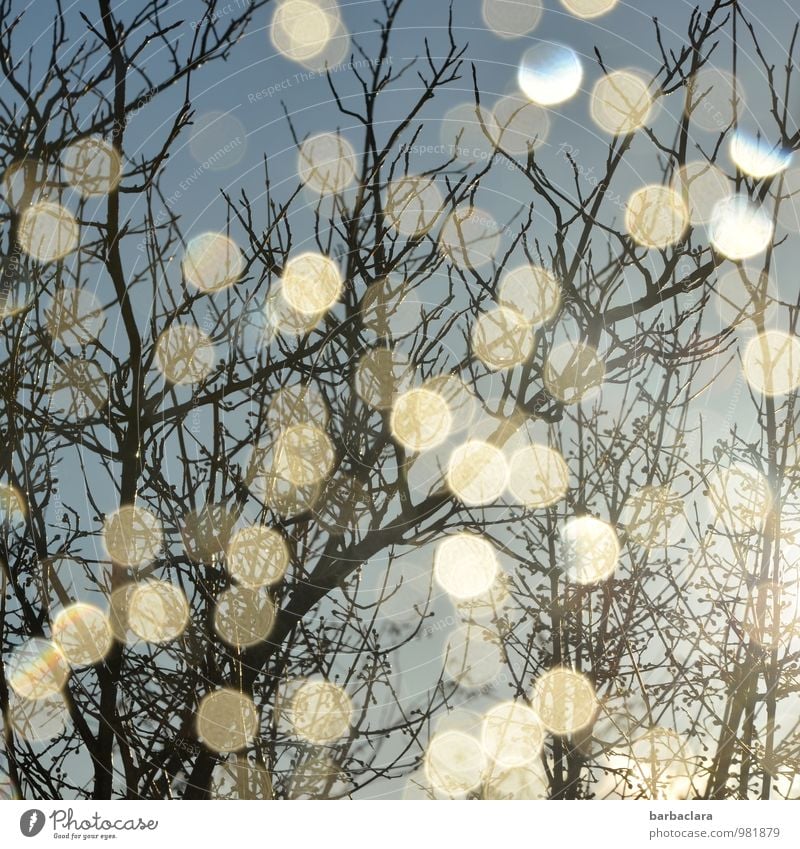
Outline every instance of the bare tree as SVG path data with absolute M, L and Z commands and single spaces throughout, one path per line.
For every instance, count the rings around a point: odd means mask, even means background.
M 350 41 L 335 2 L 319 2 L 317 23 L 345 50 L 319 53 L 320 35 L 290 17 L 291 4 L 205 4 L 189 28 L 158 1 L 121 14 L 102 0 L 77 23 L 57 6 L 45 51 L 16 43 L 25 18 L 2 4 L 3 133 L 2 612 L 4 746 L 0 766 L 16 793 L 37 798 L 255 798 L 371 796 L 768 798 L 796 796 L 798 655 L 795 593 L 797 305 L 774 271 L 793 245 L 793 171 L 785 169 L 800 140 L 789 118 L 796 30 L 777 69 L 739 0 L 717 0 L 691 13 L 682 34 L 652 20 L 655 65 L 650 74 L 614 70 L 595 47 L 590 111 L 600 131 L 585 145 L 547 143 L 554 102 L 537 91 L 536 56 L 526 53 L 519 79 L 525 95 L 491 95 L 451 10 L 442 39 L 424 40 L 402 61 L 395 46 L 404 0 L 375 2 L 376 24 Z M 266 16 L 276 48 L 325 82 L 335 116 L 311 135 L 285 103 L 297 173 L 278 173 L 271 149 L 245 190 L 222 187 L 214 225 L 176 203 L 168 177 L 195 125 L 201 67 L 230 60 Z M 139 116 L 153 128 L 144 143 L 130 122 Z M 469 101 L 441 115 L 459 90 Z M 741 73 L 741 53 L 759 72 Z

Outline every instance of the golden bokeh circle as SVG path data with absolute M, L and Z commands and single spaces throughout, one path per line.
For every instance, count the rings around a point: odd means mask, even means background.
M 254 738 L 258 728 L 258 712 L 253 700 L 246 695 L 230 688 L 223 688 L 208 694 L 201 700 L 196 717 L 196 725 L 198 737 L 203 744 L 213 751 L 224 753 L 239 751 L 249 745 Z
M 225 590 L 218 596 L 214 614 L 214 629 L 223 641 L 232 646 L 243 647 L 255 645 L 264 641 L 269 635 L 275 623 L 276 611 L 274 603 L 264 588 L 255 589 L 242 586 L 234 586 Z
M 594 348 L 584 342 L 563 342 L 550 350 L 546 360 L 543 375 L 547 391 L 564 404 L 575 404 L 595 394 L 605 379 L 605 366 Z
M 88 197 L 108 194 L 116 189 L 122 177 L 122 163 L 121 158 L 111 143 L 99 137 L 88 137 L 79 140 L 65 148 L 61 155 L 61 161 L 67 181 L 83 195 Z
M 516 39 L 529 33 L 539 24 L 543 11 L 543 5 L 542 0 L 483 0 L 482 11 L 484 21 L 487 27 L 496 35 L 506 39 Z
M 328 476 L 334 467 L 336 456 L 334 447 L 329 436 L 320 428 L 308 423 L 289 426 L 280 432 L 275 442 L 272 471 L 278 476 L 298 487 L 311 486 L 320 482 Z
M 74 287 L 63 287 L 56 291 L 51 302 L 45 311 L 45 320 L 48 332 L 65 345 L 84 345 L 97 338 L 105 323 L 106 317 L 99 299 L 92 293 L 86 289 Z
M 297 485 L 272 470 L 265 469 L 259 477 L 257 489 L 262 495 L 264 501 L 275 513 L 284 518 L 291 518 L 310 511 L 318 502 L 324 483 L 323 479 L 308 485 Z
M 499 570 L 499 565 L 494 547 L 488 540 L 478 534 L 463 532 L 450 535 L 437 544 L 434 559 L 434 576 L 438 584 L 453 598 L 459 600 L 473 599 L 489 591 L 494 582 Z
M 682 497 L 668 485 L 648 485 L 635 490 L 626 500 L 619 519 L 625 527 L 629 537 L 644 548 L 651 548 L 672 544 L 683 530 L 684 504 Z
M 645 124 L 651 116 L 653 104 L 648 82 L 639 74 L 625 70 L 618 70 L 605 75 L 596 82 L 591 94 L 590 110 L 592 118 L 600 128 L 613 135 L 626 135 L 635 131 Z
M 405 356 L 391 349 L 380 347 L 369 351 L 361 357 L 357 365 L 355 383 L 357 395 L 370 407 L 381 410 L 391 408 L 397 396 L 408 388 L 412 375 L 412 368 Z
M 240 250 L 234 241 L 222 233 L 212 231 L 200 234 L 192 238 L 187 245 L 182 262 L 183 273 L 187 281 L 200 290 L 206 292 L 215 292 L 225 289 L 238 281 L 244 268 L 244 260 Z
M 172 325 L 159 336 L 155 351 L 156 364 L 167 380 L 178 385 L 188 385 L 201 382 L 211 373 L 216 357 L 215 347 L 209 336 L 194 324 L 176 324 Z
M 534 333 L 528 321 L 516 310 L 503 306 L 497 306 L 480 314 L 473 325 L 471 337 L 471 345 L 474 356 L 489 369 L 497 371 L 511 368 L 527 361 L 533 352 L 534 342 Z
M 334 0 L 324 0 L 326 9 L 329 13 L 329 18 L 334 19 L 330 37 L 322 50 L 310 58 L 299 60 L 300 64 L 317 73 L 324 74 L 329 69 L 336 70 L 338 66 L 345 62 L 350 52 L 351 46 L 350 33 L 338 12 Z
M 479 742 L 471 735 L 456 730 L 439 733 L 433 736 L 428 745 L 424 760 L 424 774 L 435 791 L 447 797 L 463 797 L 480 785 L 486 764 L 484 753 Z
M 629 197 L 625 211 L 625 229 L 635 242 L 647 248 L 664 248 L 680 241 L 687 229 L 689 222 L 689 212 L 680 193 L 669 187 L 651 183 L 636 190 Z
M 556 667 L 543 674 L 535 681 L 531 697 L 532 707 L 547 729 L 556 735 L 568 735 L 582 730 L 592 723 L 595 717 L 598 705 L 594 687 L 585 675 L 563 667 Z
M 456 105 L 448 110 L 440 121 L 440 136 L 443 148 L 449 155 L 469 164 L 488 160 L 495 150 L 495 143 L 498 133 L 493 113 L 470 100 Z
M 443 196 L 434 179 L 421 176 L 406 176 L 389 183 L 386 192 L 385 212 L 391 224 L 400 234 L 410 237 L 418 237 L 428 232 L 436 221 L 443 204 Z
M 353 710 L 351 700 L 342 687 L 327 681 L 311 680 L 303 683 L 297 690 L 292 699 L 289 714 L 290 722 L 295 734 L 305 740 L 318 745 L 329 744 L 346 735 L 349 731 Z
M 392 406 L 390 424 L 393 436 L 407 449 L 413 451 L 424 451 L 436 447 L 445 441 L 450 433 L 452 425 L 452 418 L 449 405 L 442 395 L 428 388 L 413 388 L 396 397 Z
M 276 49 L 287 58 L 295 62 L 305 63 L 317 57 L 325 51 L 337 29 L 339 22 L 337 5 L 329 0 L 322 2 L 318 0 L 282 0 L 275 8 L 270 29 L 271 40 Z
M 545 732 L 544 727 L 537 713 L 529 707 L 519 702 L 508 701 L 499 704 L 487 711 L 483 719 L 481 734 L 481 740 L 484 751 L 495 763 L 507 768 L 520 767 L 534 762 L 540 754 L 544 741 Z
M 619 0 L 560 0 L 561 4 L 570 12 L 576 16 L 585 19 L 590 19 L 598 17 L 608 13 L 616 6 Z
M 19 219 L 18 240 L 23 251 L 34 259 L 43 262 L 49 262 L 62 258 L 77 248 L 79 236 L 79 225 L 74 216 L 64 207 L 57 203 L 49 201 L 41 201 L 26 208 Z
M 495 105 L 492 112 L 495 129 L 497 147 L 516 156 L 526 155 L 532 150 L 536 150 L 546 142 L 550 129 L 550 120 L 548 111 L 543 107 L 519 96 L 508 95 L 500 99 Z
M 128 567 L 140 567 L 148 565 L 158 556 L 163 544 L 163 531 L 160 521 L 147 509 L 133 505 L 126 505 L 105 517 L 103 531 L 103 541 L 110 558 L 117 564 Z
M 471 439 L 456 447 L 450 455 L 446 477 L 448 487 L 463 503 L 474 506 L 490 504 L 500 497 L 507 484 L 509 472 L 507 461 L 501 449 L 487 442 L 476 439 Z
M 226 566 L 229 574 L 241 585 L 253 588 L 273 585 L 282 579 L 289 565 L 290 555 L 288 546 L 284 538 L 277 530 L 261 525 L 252 525 L 237 530 L 230 539 L 226 555 Z
M 561 529 L 561 551 L 565 574 L 570 581 L 580 584 L 591 584 L 601 582 L 612 576 L 617 567 L 620 553 L 619 542 L 614 528 L 608 523 L 595 517 L 586 515 L 570 519 Z
M 439 237 L 440 247 L 444 255 L 460 268 L 479 268 L 491 262 L 500 247 L 500 228 L 493 216 L 484 210 L 475 206 L 464 204 L 455 209 L 444 222 Z
M 321 195 L 341 193 L 355 182 L 357 157 L 353 146 L 345 139 L 333 133 L 321 133 L 306 140 L 301 144 L 298 159 L 298 174 L 301 181 L 310 189 Z
M 60 610 L 52 622 L 52 637 L 71 666 L 89 666 L 100 662 L 111 648 L 113 636 L 109 619 L 105 612 L 95 605 L 78 602 L 70 605 Z
M 136 586 L 129 599 L 128 606 L 128 626 L 139 637 L 148 642 L 157 644 L 170 641 L 180 636 L 184 631 L 189 620 L 189 607 L 183 591 L 172 583 L 159 580 L 149 580 Z
M 47 698 L 59 692 L 65 684 L 70 674 L 70 667 L 60 648 L 55 643 L 36 637 L 12 649 L 5 666 L 6 680 L 13 691 L 23 699 L 37 700 Z
M 561 304 L 561 285 L 554 275 L 542 266 L 524 264 L 504 271 L 498 287 L 498 302 L 504 306 L 514 309 L 532 326 L 537 326 L 545 323 L 555 316 Z
M 336 263 L 328 257 L 315 252 L 305 252 L 287 261 L 281 280 L 282 285 L 281 292 L 291 308 L 306 316 L 316 316 L 331 309 L 340 298 L 344 285 L 341 273 Z
M 569 470 L 561 454 L 553 449 L 537 443 L 515 450 L 509 461 L 509 476 L 508 489 L 512 496 L 520 503 L 530 508 L 541 508 L 550 506 L 565 497 L 568 489 L 569 477 Z
M 800 340 L 797 336 L 777 330 L 768 330 L 755 336 L 747 344 L 742 361 L 744 374 L 747 381 L 754 389 L 768 396 L 782 395 L 794 391 L 800 384 Z

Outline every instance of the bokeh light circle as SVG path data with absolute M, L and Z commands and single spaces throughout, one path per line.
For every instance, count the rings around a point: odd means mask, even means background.
M 105 657 L 112 645 L 113 635 L 107 614 L 95 605 L 84 603 L 74 603 L 60 610 L 52 622 L 52 637 L 71 666 L 88 666 L 98 663 Z
M 110 558 L 117 564 L 128 567 L 139 567 L 149 565 L 158 555 L 163 545 L 163 530 L 160 522 L 155 515 L 143 507 L 132 505 L 126 505 L 105 517 L 103 529 L 103 541 Z
M 509 477 L 508 488 L 513 497 L 520 503 L 530 508 L 541 508 L 551 506 L 563 498 L 567 493 L 569 478 L 569 471 L 561 454 L 553 449 L 541 444 L 532 444 L 514 452 L 509 461 Z
M 592 118 L 600 128 L 613 135 L 626 135 L 635 131 L 645 124 L 651 116 L 653 104 L 648 82 L 640 74 L 625 70 L 619 70 L 607 74 L 598 80 L 592 90 L 590 108 Z
M 69 677 L 70 669 L 68 662 L 61 650 L 55 643 L 37 637 L 28 640 L 12 650 L 5 665 L 6 680 L 13 691 L 24 699 L 37 700 L 52 696 L 60 691 Z
M 327 681 L 311 680 L 303 683 L 293 696 L 290 709 L 290 721 L 296 735 L 312 743 L 319 745 L 331 743 L 348 734 L 353 711 L 351 700 L 342 687 Z
M 207 378 L 212 371 L 216 357 L 215 346 L 207 334 L 194 324 L 182 324 L 174 323 L 160 335 L 156 344 L 155 355 L 156 364 L 166 379 L 177 385 L 188 385 L 201 382 Z
M 424 765 L 425 776 L 436 791 L 447 797 L 462 797 L 479 786 L 486 763 L 484 753 L 478 740 L 468 734 L 458 731 L 446 731 L 434 736 L 429 743 L 425 754 Z
M 483 18 L 486 25 L 494 34 L 502 38 L 511 39 L 522 37 L 535 29 L 541 19 L 543 11 L 542 0 L 483 0 L 482 7 Z
M 182 262 L 183 273 L 187 280 L 201 291 L 214 292 L 227 288 L 237 282 L 244 268 L 244 261 L 240 250 L 232 239 L 219 232 L 206 232 L 193 237 L 187 245 Z
M 407 449 L 413 451 L 426 451 L 439 445 L 447 439 L 452 427 L 452 417 L 449 405 L 442 395 L 428 388 L 421 387 L 411 389 L 397 396 L 393 403 L 390 421 L 393 436 Z
M 615 530 L 609 523 L 592 516 L 581 516 L 570 519 L 561 529 L 561 553 L 565 574 L 570 581 L 581 584 L 591 584 L 601 582 L 612 576 L 617 567 L 620 553 L 620 547 Z
M 549 393 L 565 404 L 574 404 L 593 396 L 605 380 L 605 366 L 594 348 L 585 343 L 568 341 L 554 347 L 547 356 L 543 373 L 545 385 Z
M 356 178 L 356 154 L 352 145 L 345 139 L 333 133 L 323 133 L 310 137 L 301 144 L 298 159 L 298 175 L 302 182 L 310 189 L 321 195 L 335 194 L 340 193 L 353 184 Z
M 530 704 L 549 731 L 555 734 L 562 735 L 572 734 L 583 729 L 593 721 L 596 714 L 598 705 L 594 687 L 585 675 L 563 667 L 557 667 L 548 671 L 535 680 Z
M 277 530 L 260 525 L 254 525 L 239 529 L 233 534 L 228 545 L 226 555 L 226 566 L 230 575 L 241 585 L 253 588 L 273 585 L 282 579 L 289 565 L 290 555 L 288 546 L 284 538 Z
M 494 547 L 488 540 L 477 534 L 464 532 L 450 535 L 437 544 L 434 559 L 434 576 L 438 584 L 454 599 L 465 600 L 476 598 L 490 590 L 500 569 Z
M 526 51 L 522 58 L 518 73 L 518 82 L 521 89 L 530 100 L 541 105 L 548 106 L 559 104 L 569 99 L 578 92 L 583 78 L 583 69 L 581 61 L 575 51 L 564 45 L 545 41 L 541 41 Z
M 534 762 L 538 757 L 543 746 L 545 733 L 543 724 L 535 711 L 520 702 L 508 701 L 492 707 L 484 716 L 482 726 L 481 739 L 484 752 L 497 764 L 509 768 L 522 766 Z
M 62 205 L 49 201 L 41 201 L 28 207 L 21 215 L 18 233 L 18 240 L 23 251 L 34 259 L 43 262 L 50 262 L 64 257 L 78 247 L 79 225 L 74 216 Z
M 504 271 L 498 286 L 498 302 L 504 306 L 514 309 L 533 327 L 546 323 L 558 312 L 561 302 L 561 286 L 556 277 L 544 267 L 526 264 Z
M 166 581 L 152 579 L 139 584 L 131 594 L 128 604 L 128 625 L 135 634 L 147 642 L 158 644 L 167 642 L 177 638 L 185 631 L 189 618 L 189 607 L 183 591 L 177 586 Z
M 307 316 L 315 316 L 328 310 L 339 300 L 343 287 L 343 280 L 338 267 L 332 259 L 316 252 L 305 252 L 291 259 L 286 263 L 281 280 L 282 284 L 282 295 L 293 309 Z
M 712 245 L 719 253 L 733 260 L 749 258 L 766 250 L 772 239 L 774 231 L 774 225 L 767 213 L 743 195 L 735 195 L 721 199 L 715 204 L 709 224 L 709 234 Z
M 446 477 L 449 489 L 465 504 L 474 506 L 490 504 L 501 496 L 508 480 L 508 464 L 501 449 L 482 440 L 472 439 L 465 442 L 455 448 L 450 455 Z
M 99 137 L 88 137 L 79 140 L 65 148 L 61 155 L 61 161 L 67 181 L 83 195 L 88 197 L 109 194 L 117 188 L 122 176 L 122 163 L 121 158 L 111 143 Z
M 800 387 L 800 340 L 797 336 L 777 330 L 768 330 L 753 337 L 747 344 L 743 357 L 743 370 L 748 383 L 759 392 L 770 396 L 786 394 Z
M 230 688 L 223 688 L 208 694 L 201 701 L 197 711 L 196 724 L 198 737 L 209 749 L 221 753 L 235 752 L 244 748 L 252 742 L 258 728 L 258 712 L 253 700 L 244 694 Z
M 534 332 L 523 315 L 511 308 L 500 305 L 480 313 L 473 326 L 471 338 L 471 345 L 474 356 L 489 369 L 496 371 L 508 369 L 525 362 L 532 355 L 534 344 Z
M 689 221 L 689 215 L 687 207 L 679 193 L 670 187 L 652 184 L 641 187 L 630 195 L 625 210 L 625 227 L 630 236 L 639 244 L 648 248 L 664 248 L 680 241 L 686 231 Z

